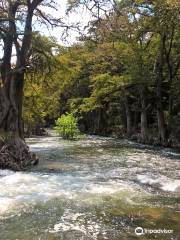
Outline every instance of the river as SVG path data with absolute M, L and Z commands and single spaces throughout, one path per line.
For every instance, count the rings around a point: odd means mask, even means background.
M 65 141 L 56 136 L 29 138 L 28 143 L 31 150 L 37 153 L 40 158 L 40 164 L 27 172 L 15 172 L 7 170 L 0 170 L 0 240 L 91 240 L 111 240 L 156 239 L 160 240 L 169 239 L 175 240 L 180 239 L 180 210 L 179 206 L 180 194 L 180 154 L 167 149 L 155 148 L 139 145 L 129 141 L 95 136 L 89 136 L 77 141 Z M 165 233 L 145 233 L 140 236 L 135 235 L 136 226 L 143 228 L 143 232 L 148 229 L 164 229 L 172 231 Z

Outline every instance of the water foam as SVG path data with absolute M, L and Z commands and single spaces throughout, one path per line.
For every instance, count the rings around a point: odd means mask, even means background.
M 151 177 L 147 175 L 138 175 L 137 178 L 138 181 L 144 184 L 153 185 L 154 185 L 158 186 L 161 190 L 169 192 L 180 192 L 180 180 L 175 179 L 171 179 L 165 176 L 161 176 L 163 175 L 157 177 L 151 176 Z
M 180 180 L 172 180 L 174 181 L 170 180 L 164 183 L 160 183 L 162 184 L 161 188 L 163 189 L 161 190 L 172 192 L 179 192 L 180 194 Z
M 103 228 L 102 224 L 92 220 L 93 219 L 86 220 L 86 215 L 82 213 L 75 213 L 71 212 L 68 210 L 65 211 L 65 212 L 58 223 L 55 224 L 53 229 L 49 229 L 49 233 L 66 232 L 71 231 L 75 231 L 79 232 L 84 236 L 90 237 L 90 239 L 92 239 L 96 240 L 98 237 L 98 236 L 100 233 L 104 235 L 104 238 L 102 239 L 106 239 L 106 235 L 105 237 L 106 232 Z
M 144 184 L 152 185 L 160 182 L 159 181 L 158 179 L 155 179 L 147 175 L 138 175 L 137 178 L 138 181 Z
M 0 190 L 1 188 L 0 197 L 0 214 L 4 214 L 14 212 L 25 208 L 29 205 L 34 205 L 40 202 L 43 203 L 55 198 L 66 199 L 73 199 L 79 197 L 81 193 L 83 198 L 87 198 L 87 193 L 89 198 L 91 198 L 91 195 L 103 195 L 110 194 L 127 189 L 127 185 L 117 182 L 111 180 L 104 182 L 98 182 L 93 174 L 83 177 L 75 175 L 75 176 L 68 174 L 68 175 L 57 173 L 59 174 L 51 173 L 34 173 L 32 172 L 28 173 L 18 172 L 6 171 L 0 170 Z

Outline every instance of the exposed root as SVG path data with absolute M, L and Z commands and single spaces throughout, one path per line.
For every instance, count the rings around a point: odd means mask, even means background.
M 23 140 L 19 139 L 15 139 L 9 143 L 5 143 L 1 141 L 0 142 L 0 168 L 3 169 L 9 169 L 17 171 L 24 170 L 26 170 L 32 166 L 37 164 L 38 163 L 38 159 L 34 153 L 32 155 L 29 151 L 29 149 L 28 147 Z

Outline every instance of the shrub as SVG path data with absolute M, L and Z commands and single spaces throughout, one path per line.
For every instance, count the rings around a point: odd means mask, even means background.
M 55 129 L 60 136 L 64 139 L 74 139 L 78 137 L 79 134 L 80 136 L 80 132 L 78 128 L 77 120 L 72 114 L 66 113 L 68 114 L 64 114 L 56 120 L 56 124 Z

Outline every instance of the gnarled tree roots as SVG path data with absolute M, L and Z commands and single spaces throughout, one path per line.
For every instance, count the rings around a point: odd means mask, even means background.
M 38 163 L 38 159 L 35 154 L 31 154 L 28 147 L 23 140 L 19 138 L 16 138 L 6 143 L 0 139 L 0 168 L 3 169 L 8 169 L 18 171 L 22 170 L 26 170 L 32 166 L 37 164 Z

